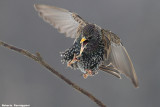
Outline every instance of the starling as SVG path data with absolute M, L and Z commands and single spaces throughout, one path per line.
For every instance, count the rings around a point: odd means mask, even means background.
M 115 34 L 113 33 L 109 30 L 104 29 L 99 26 L 98 25 L 87 22 L 83 19 L 77 14 L 73 12 L 71 12 L 65 9 L 52 6 L 44 5 L 34 5 L 35 8 L 43 19 L 59 30 L 60 33 L 64 33 L 68 37 L 75 38 L 73 45 L 68 49 L 61 53 L 62 58 L 62 62 L 66 62 L 68 67 L 75 68 L 73 69 L 78 69 L 83 72 L 83 77 L 86 78 L 89 76 L 93 76 L 98 73 L 99 70 L 104 71 L 113 75 L 119 78 L 121 78 L 121 74 L 123 74 L 130 78 L 135 87 L 138 87 L 138 82 L 134 67 L 133 66 L 132 62 L 125 48 L 122 44 L 119 37 Z

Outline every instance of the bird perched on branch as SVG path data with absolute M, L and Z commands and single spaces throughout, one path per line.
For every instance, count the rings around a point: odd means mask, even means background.
M 68 37 L 75 38 L 73 45 L 68 49 L 64 52 L 61 53 L 62 58 L 62 62 L 67 62 L 67 66 L 72 67 L 70 68 L 78 69 L 83 72 L 83 77 L 86 78 L 89 76 L 93 76 L 98 73 L 98 69 L 109 73 L 119 78 L 121 78 L 121 74 L 123 74 L 130 78 L 133 83 L 135 87 L 138 87 L 138 82 L 136 74 L 133 65 L 129 56 L 125 48 L 122 44 L 119 37 L 115 34 L 108 30 L 106 30 L 98 26 L 98 25 L 87 22 L 83 19 L 77 14 L 73 12 L 71 12 L 65 9 L 52 6 L 44 5 L 34 5 L 36 10 L 38 11 L 40 16 L 47 22 L 59 30 L 60 33 L 64 33 Z

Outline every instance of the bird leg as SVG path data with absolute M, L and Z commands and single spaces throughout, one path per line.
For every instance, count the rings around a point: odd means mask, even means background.
M 76 59 L 78 58 L 75 53 L 74 56 L 72 60 L 70 61 L 68 61 L 67 66 L 69 67 L 76 62 L 80 60 Z M 78 56 L 79 56 L 79 55 L 78 54 Z
M 89 76 L 93 76 L 93 74 L 92 70 L 90 70 L 86 69 L 85 71 L 87 72 L 83 74 L 83 78 L 85 79 Z
M 80 61 L 76 58 L 80 57 L 84 49 L 83 45 L 82 47 L 81 45 L 80 54 L 76 56 L 76 54 L 74 54 L 74 56 L 72 60 L 68 62 L 67 66 L 69 67 L 74 63 L 78 61 Z
M 85 74 L 84 72 L 83 77 L 85 80 L 88 76 L 88 74 L 86 73 Z
M 83 43 L 82 43 L 80 51 L 80 54 L 77 56 L 81 56 L 82 53 L 85 47 L 83 47 Z

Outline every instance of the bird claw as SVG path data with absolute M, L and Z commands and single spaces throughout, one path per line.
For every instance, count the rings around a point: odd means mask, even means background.
M 69 67 L 73 64 L 78 61 L 81 61 L 76 58 L 82 57 L 81 56 L 84 49 L 84 48 L 85 47 L 81 46 L 80 54 L 76 56 L 75 52 L 74 55 L 74 56 L 72 60 L 68 62 L 67 66 Z
M 84 75 L 83 73 L 83 77 L 85 80 L 88 76 L 88 74 L 86 72 Z
M 73 64 L 78 61 L 81 61 L 76 58 L 80 57 L 80 55 L 76 56 L 76 54 L 75 53 L 74 56 L 72 60 L 67 63 L 68 68 L 69 67 Z
M 89 76 L 93 76 L 93 74 L 92 70 L 90 70 L 86 69 L 85 71 L 87 72 L 83 74 L 83 78 L 85 79 Z
M 90 70 L 86 70 L 86 71 L 89 76 L 93 76 L 93 72 Z

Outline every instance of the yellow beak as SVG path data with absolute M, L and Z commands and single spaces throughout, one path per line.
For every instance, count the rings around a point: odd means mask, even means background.
M 87 38 L 83 37 L 80 42 L 80 43 L 84 43 L 82 42 L 86 41 L 86 39 Z

